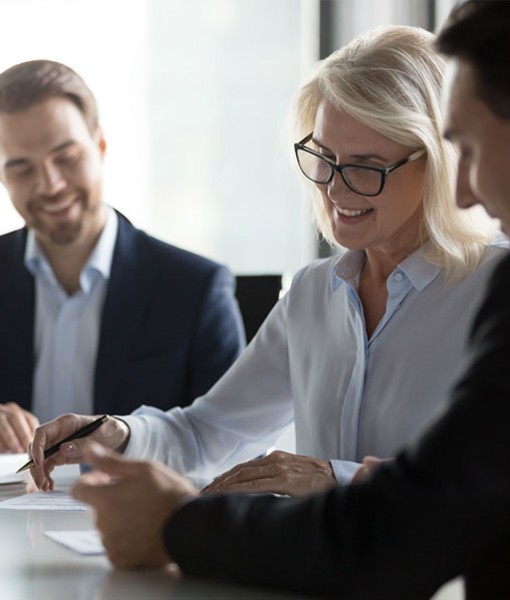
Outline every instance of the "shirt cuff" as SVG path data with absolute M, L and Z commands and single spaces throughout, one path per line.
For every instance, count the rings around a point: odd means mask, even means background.
M 339 485 L 346 485 L 350 484 L 353 477 L 357 471 L 361 466 L 361 464 L 356 462 L 341 460 L 329 460 L 335 477 Z
M 121 418 L 128 426 L 130 430 L 130 438 L 122 455 L 128 459 L 141 458 L 143 454 L 144 446 L 145 446 L 144 442 L 146 431 L 145 423 L 139 417 L 133 416 L 127 416 L 123 415 Z

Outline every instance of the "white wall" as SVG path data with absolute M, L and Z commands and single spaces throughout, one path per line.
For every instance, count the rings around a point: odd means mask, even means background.
M 315 0 L 87 0 L 0 0 L 0 70 L 27 59 L 48 58 L 67 63 L 83 76 L 97 96 L 102 124 L 108 141 L 105 200 L 124 212 L 134 223 L 161 238 L 229 264 L 237 273 L 292 272 L 314 256 L 314 244 L 307 207 L 284 151 L 281 128 L 293 93 L 300 83 L 303 61 L 311 61 L 303 53 L 302 40 L 314 24 L 302 21 L 303 10 L 308 11 Z M 0 198 L 0 234 L 21 224 L 2 188 Z

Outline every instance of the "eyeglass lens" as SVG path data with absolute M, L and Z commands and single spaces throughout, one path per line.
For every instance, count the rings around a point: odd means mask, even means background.
M 343 178 L 353 190 L 359 193 L 368 195 L 378 193 L 381 187 L 382 179 L 381 173 L 375 170 L 353 166 L 347 166 L 342 169 Z M 317 183 L 328 183 L 332 178 L 334 170 L 331 164 L 325 160 L 303 149 L 297 149 L 297 155 L 300 167 L 303 172 L 308 178 Z

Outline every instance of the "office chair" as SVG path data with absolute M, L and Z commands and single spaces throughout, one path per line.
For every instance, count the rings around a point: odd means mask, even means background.
M 282 275 L 271 274 L 269 275 L 240 275 L 236 276 L 236 297 L 239 305 L 245 328 L 247 343 L 251 340 L 270 311 L 278 300 L 282 289 Z

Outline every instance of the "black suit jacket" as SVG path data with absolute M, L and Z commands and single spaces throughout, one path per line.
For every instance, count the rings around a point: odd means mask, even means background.
M 205 393 L 237 357 L 244 343 L 244 334 L 238 307 L 233 295 L 233 278 L 225 267 L 204 258 L 162 242 L 133 227 L 122 215 L 118 214 L 118 230 L 106 296 L 101 318 L 100 335 L 94 380 L 94 413 L 127 414 L 143 403 L 166 409 L 189 404 L 194 398 Z M 15 402 L 27 409 L 31 409 L 34 362 L 34 325 L 35 291 L 34 279 L 23 263 L 27 230 L 22 229 L 0 237 L 0 402 Z
M 461 574 L 466 576 L 467 597 L 471 599 L 497 600 L 510 598 L 510 260 L 506 257 L 495 272 L 486 300 L 475 322 L 471 338 L 472 355 L 469 368 L 453 391 L 451 407 L 414 446 L 400 454 L 393 463 L 382 466 L 364 483 L 301 499 L 287 499 L 268 496 L 206 496 L 188 503 L 165 526 L 165 538 L 168 551 L 187 574 L 222 579 L 344 599 L 368 599 L 409 600 L 429 598 L 444 582 Z

